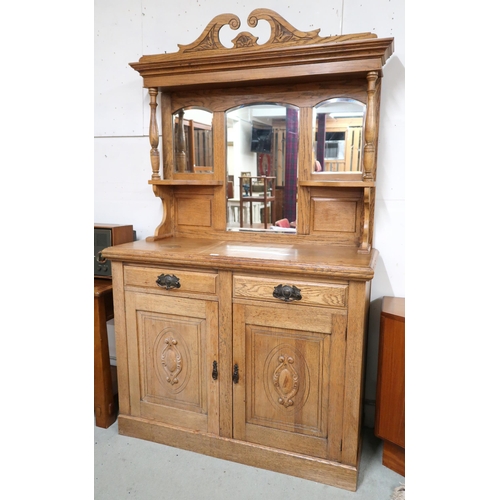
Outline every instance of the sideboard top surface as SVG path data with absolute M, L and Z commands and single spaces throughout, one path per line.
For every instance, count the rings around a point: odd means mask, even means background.
M 367 281 L 373 278 L 378 251 L 374 249 L 366 254 L 359 254 L 356 247 L 346 247 L 323 244 L 285 244 L 254 242 L 216 241 L 212 239 L 180 238 L 173 237 L 155 241 L 142 240 L 110 247 L 103 251 L 103 256 L 114 261 L 133 262 L 147 264 L 160 264 L 179 265 L 214 269 L 224 269 L 272 272 L 322 275 L 330 278 L 362 280 Z

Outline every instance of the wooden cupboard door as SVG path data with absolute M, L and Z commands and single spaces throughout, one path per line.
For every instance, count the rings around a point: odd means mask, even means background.
M 238 366 L 239 381 L 233 384 L 234 438 L 293 452 L 340 461 L 341 450 L 344 382 L 345 328 L 345 314 L 317 308 L 297 307 L 272 307 L 234 304 L 234 316 L 233 363 Z
M 212 378 L 213 361 L 218 362 L 217 331 L 218 307 L 216 302 L 138 293 L 126 292 L 127 338 L 131 411 L 131 415 L 154 419 L 172 425 L 199 431 L 218 433 L 218 390 L 217 381 Z

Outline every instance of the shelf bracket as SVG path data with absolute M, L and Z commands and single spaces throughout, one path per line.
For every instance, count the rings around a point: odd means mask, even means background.
M 361 244 L 358 250 L 358 253 L 369 253 L 371 250 L 371 238 L 372 228 L 370 224 L 370 215 L 374 207 L 373 201 L 374 197 L 374 188 L 365 187 L 364 190 L 364 216 L 362 232 L 361 237 Z

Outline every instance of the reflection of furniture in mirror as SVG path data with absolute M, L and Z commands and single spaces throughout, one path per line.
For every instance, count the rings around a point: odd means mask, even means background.
M 194 120 L 190 120 L 187 124 L 189 132 L 189 152 L 188 165 L 196 172 L 198 168 L 199 172 L 203 171 L 207 172 L 213 170 L 212 145 L 212 133 L 211 126 L 195 122 Z
M 275 194 L 275 206 L 276 220 L 278 220 L 284 218 L 284 197 L 285 195 L 284 186 L 277 185 L 276 187 Z M 272 221 L 274 225 L 276 221 Z
M 332 171 L 337 172 L 342 171 L 346 172 L 353 171 L 360 171 L 361 151 L 361 135 L 362 129 L 360 125 L 355 126 L 339 123 L 334 127 L 326 128 L 325 140 L 324 171 Z
M 201 110 L 186 110 L 182 109 L 174 116 L 175 120 L 174 125 L 176 171 L 181 172 L 189 172 L 200 173 L 213 171 L 213 152 L 212 129 L 211 124 L 203 123 L 188 118 L 197 114 L 202 117 L 206 117 L 207 121 L 211 122 L 211 114 Z
M 234 198 L 234 181 L 232 180 L 230 180 L 230 176 L 228 176 L 226 194 L 227 198 L 230 199 Z M 232 175 L 231 178 L 233 178 Z
M 234 176 L 228 175 L 226 183 L 226 200 L 227 210 L 226 217 L 228 224 L 237 222 L 237 213 L 239 215 L 239 201 L 234 198 Z
M 184 172 L 188 169 L 187 165 L 186 132 L 184 122 L 184 110 L 181 109 L 178 113 L 175 122 L 174 131 L 175 142 L 174 140 L 175 148 L 175 158 L 176 170 L 180 172 Z
M 238 179 L 245 176 L 263 176 L 276 178 L 275 187 L 282 187 L 284 195 L 278 211 L 275 205 L 272 205 L 278 219 L 285 217 L 296 220 L 297 209 L 298 153 L 298 131 L 300 118 L 299 107 L 288 104 L 280 104 L 272 102 L 260 103 L 249 102 L 226 112 L 227 133 L 227 171 Z M 228 229 L 234 230 L 232 220 L 228 218 Z M 237 193 L 241 187 L 237 185 Z
M 362 172 L 363 122 L 366 105 L 349 98 L 335 98 L 316 106 L 316 134 L 315 149 L 316 159 L 319 164 L 320 168 L 314 168 L 315 171 L 332 172 Z
M 243 204 L 249 203 L 249 209 L 250 218 L 249 223 L 252 228 L 254 222 L 253 210 L 253 204 L 256 203 L 263 212 L 263 218 L 259 214 L 258 218 L 255 222 L 262 224 L 265 230 L 270 223 L 274 224 L 276 220 L 275 199 L 275 187 L 276 177 L 271 177 L 262 176 L 258 177 L 239 177 L 240 187 L 239 201 L 240 205 L 239 216 L 240 227 L 243 228 Z M 268 219 L 271 215 L 271 220 Z
M 237 31 L 241 21 L 232 14 L 217 15 L 194 43 L 180 46 L 177 53 L 144 56 L 131 66 L 139 72 L 150 95 L 150 136 L 153 192 L 162 202 L 163 216 L 153 236 L 141 241 L 108 248 L 102 254 L 112 262 L 120 410 L 118 421 L 120 434 L 147 439 L 352 490 L 357 488 L 361 443 L 363 378 L 370 288 L 378 252 L 372 248 L 376 177 L 376 153 L 382 68 L 393 49 L 393 38 L 381 39 L 370 33 L 321 37 L 318 30 L 302 32 L 270 9 L 255 9 L 247 20 L 251 27 L 264 20 L 272 27 L 269 42 L 257 44 L 250 32 L 240 32 L 229 49 L 220 43 L 219 32 L 225 25 Z M 227 229 L 230 217 L 229 176 L 235 181 L 233 194 L 240 194 L 239 177 L 255 177 L 270 164 L 259 163 L 258 153 L 250 151 L 250 141 L 241 141 L 248 164 L 236 155 L 236 129 L 229 129 L 232 111 L 238 108 L 255 116 L 238 115 L 247 138 L 256 120 L 273 127 L 270 177 L 277 177 L 271 195 L 282 189 L 283 211 L 275 216 L 297 222 L 294 232 L 273 230 L 251 231 L 237 226 Z M 341 95 L 366 105 L 361 171 L 355 172 L 313 172 L 315 106 Z M 212 112 L 213 144 L 213 172 L 200 174 L 176 171 L 173 113 L 194 107 Z M 254 105 L 261 105 L 262 114 L 278 102 L 282 117 L 256 117 Z M 161 106 L 161 144 L 156 110 L 159 93 Z M 295 170 L 289 171 L 286 157 L 292 151 Z M 286 126 L 279 122 L 287 114 L 294 116 Z M 239 199 L 233 209 L 251 205 Z M 280 150 L 281 171 L 274 165 Z

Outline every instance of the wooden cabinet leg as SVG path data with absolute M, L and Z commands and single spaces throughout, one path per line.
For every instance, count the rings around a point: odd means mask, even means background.
M 94 297 L 94 408 L 96 424 L 99 427 L 107 428 L 115 422 L 117 410 L 113 393 L 108 341 L 106 319 L 106 310 L 105 299 L 102 297 Z

